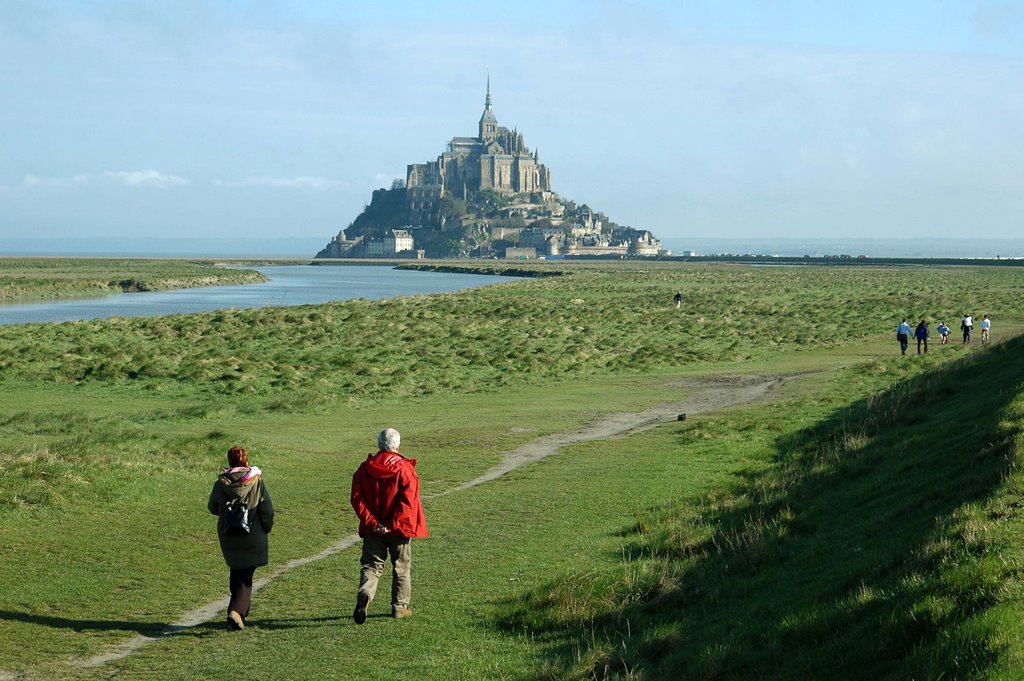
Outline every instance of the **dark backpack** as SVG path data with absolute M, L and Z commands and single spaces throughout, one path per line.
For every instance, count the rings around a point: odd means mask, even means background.
M 238 498 L 227 501 L 224 508 L 224 535 L 245 535 L 250 533 L 252 526 L 252 522 L 247 504 L 244 498 Z

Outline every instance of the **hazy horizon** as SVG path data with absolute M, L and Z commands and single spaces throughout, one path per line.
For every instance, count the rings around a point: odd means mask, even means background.
M 620 224 L 649 229 L 664 241 L 699 233 L 734 239 L 814 239 L 824 232 L 839 238 L 1016 237 L 1024 215 L 1024 5 L 1002 2 L 778 2 L 543 2 L 527 0 L 478 12 L 451 0 L 427 4 L 335 2 L 197 2 L 21 0 L 0 5 L 0 60 L 5 99 L 0 118 L 0 237 L 73 238 L 141 237 L 304 238 L 319 234 L 324 243 L 358 215 L 374 190 L 405 176 L 406 165 L 434 160 L 453 136 L 475 135 L 489 74 L 498 122 L 521 132 L 551 170 L 556 193 L 601 211 Z
M 747 254 L 789 256 L 860 255 L 883 258 L 1024 258 L 1024 239 L 908 238 L 873 239 L 865 238 L 811 238 L 759 237 L 750 239 L 693 236 L 665 238 L 662 245 L 678 256 L 684 251 L 695 250 L 700 255 L 723 254 Z M 35 256 L 134 257 L 263 258 L 311 258 L 327 243 L 323 238 L 306 236 L 274 238 L 111 238 L 67 238 L 63 239 L 29 238 L 0 239 L 0 257 Z

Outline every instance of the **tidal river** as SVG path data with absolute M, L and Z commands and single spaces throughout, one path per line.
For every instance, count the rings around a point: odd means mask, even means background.
M 511 277 L 398 270 L 385 266 L 366 266 L 360 265 L 326 266 L 295 265 L 253 268 L 270 278 L 269 282 L 255 284 L 213 287 L 156 292 L 115 294 L 107 297 L 23 304 L 0 305 L 0 324 L 67 321 L 121 316 L 126 317 L 154 316 L 215 310 L 315 304 L 357 298 L 376 299 L 451 291 L 517 280 Z

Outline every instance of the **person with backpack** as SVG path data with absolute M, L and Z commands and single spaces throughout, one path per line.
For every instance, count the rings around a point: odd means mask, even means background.
M 234 446 L 227 453 L 228 465 L 215 482 L 208 501 L 208 508 L 211 514 L 218 516 L 217 530 L 222 554 L 230 570 L 229 581 L 230 599 L 227 611 L 228 629 L 235 631 L 244 629 L 250 610 L 254 569 L 268 564 L 268 536 L 274 524 L 274 509 L 260 469 L 249 464 L 247 451 L 242 447 Z
M 416 460 L 399 454 L 400 433 L 392 427 L 378 433 L 378 452 L 368 456 L 353 475 L 350 502 L 359 520 L 359 536 L 363 538 L 360 578 L 353 618 L 356 624 L 364 623 L 386 561 L 389 555 L 392 563 L 391 615 L 395 618 L 405 618 L 413 614 L 409 606 L 411 598 L 411 539 L 429 536 L 419 492 L 419 480 L 415 470 Z
M 961 327 L 963 338 L 963 344 L 967 345 L 971 343 L 971 338 L 973 327 L 973 319 L 971 313 L 966 313 L 962 319 Z

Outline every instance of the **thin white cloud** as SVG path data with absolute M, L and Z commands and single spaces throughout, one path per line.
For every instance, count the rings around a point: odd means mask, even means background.
M 88 174 L 79 174 L 67 177 L 39 176 L 30 174 L 24 176 L 22 186 L 28 189 L 81 186 L 90 183 L 92 176 Z
M 236 181 L 214 180 L 214 184 L 218 186 L 239 187 L 266 187 L 284 189 L 294 189 L 312 191 L 324 191 L 336 187 L 341 186 L 343 182 L 320 177 L 304 176 L 285 178 L 262 176 L 255 176 Z
M 176 175 L 162 173 L 155 170 L 143 170 L 139 171 L 105 171 L 101 173 L 86 173 L 69 176 L 50 176 L 24 175 L 22 186 L 27 189 L 79 187 L 113 183 L 132 188 L 171 188 L 190 184 L 189 180 Z
M 189 180 L 176 175 L 162 173 L 155 170 L 143 170 L 141 171 L 105 171 L 103 176 L 129 187 L 138 188 L 146 187 L 157 188 L 165 188 L 189 185 Z

